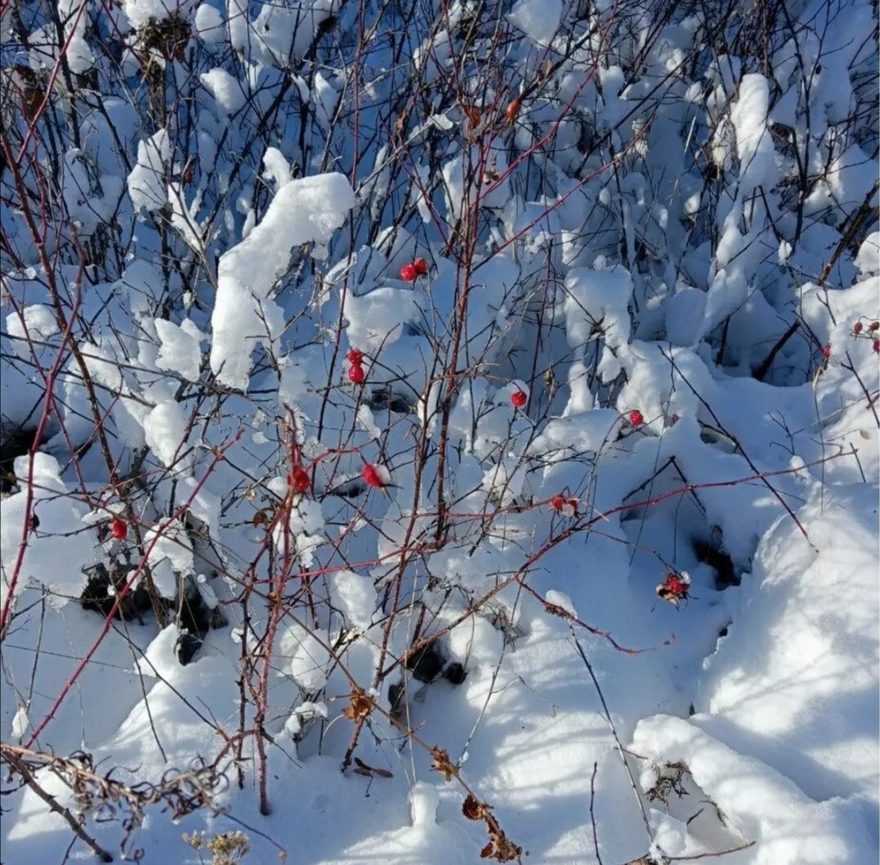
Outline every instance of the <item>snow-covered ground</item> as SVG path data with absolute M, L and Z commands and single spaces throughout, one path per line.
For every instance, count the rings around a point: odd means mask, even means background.
M 876 9 L 866 0 L 791 3 L 770 13 L 761 4 L 476 3 L 190 0 L 27 0 L 16 15 L 4 8 L 4 202 L 2 440 L 10 477 L 0 505 L 2 863 L 16 865 L 131 857 L 158 863 L 470 863 L 479 860 L 611 865 L 714 861 L 739 865 L 866 865 L 880 846 L 878 495 L 880 488 L 880 318 Z

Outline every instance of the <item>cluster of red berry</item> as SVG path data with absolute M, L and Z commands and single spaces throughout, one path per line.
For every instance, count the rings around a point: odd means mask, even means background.
M 874 353 L 880 353 L 880 338 L 878 338 L 878 330 L 880 330 L 880 322 L 874 320 L 867 326 L 860 320 L 853 324 L 852 331 L 854 336 L 862 338 L 867 338 L 872 340 L 872 345 Z
M 351 382 L 356 385 L 362 385 L 367 377 L 363 365 L 364 354 L 359 350 L 352 348 L 347 355 L 347 359 L 350 365 L 348 371 L 348 377 Z
M 419 276 L 427 276 L 429 271 L 427 261 L 420 257 L 415 259 L 410 263 L 403 265 L 400 270 L 401 279 L 407 282 L 414 282 Z

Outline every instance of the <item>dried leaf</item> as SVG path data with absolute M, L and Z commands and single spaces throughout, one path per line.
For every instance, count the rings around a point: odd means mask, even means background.
M 354 757 L 354 762 L 356 766 L 354 770 L 355 773 L 371 777 L 376 776 L 384 778 L 390 778 L 394 775 L 389 771 L 383 768 L 371 767 L 358 757 Z
M 462 812 L 465 817 L 470 820 L 478 820 L 482 819 L 484 806 L 479 801 L 473 794 L 468 794 L 462 806 Z
M 481 858 L 490 858 L 500 862 L 519 861 L 523 849 L 509 841 L 505 834 L 499 829 L 490 830 L 490 841 L 481 852 Z
M 447 751 L 438 747 L 434 747 L 431 752 L 433 761 L 432 766 L 433 769 L 443 774 L 446 781 L 449 781 L 457 775 L 457 767 L 452 763 Z
M 369 715 L 372 711 L 374 705 L 372 700 L 361 688 L 354 688 L 351 693 L 349 705 L 342 710 L 342 715 L 348 718 L 355 723 L 362 723 Z

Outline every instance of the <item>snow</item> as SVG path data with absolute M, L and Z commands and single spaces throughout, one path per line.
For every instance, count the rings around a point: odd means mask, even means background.
M 236 23 L 231 28 L 231 44 L 238 50 L 245 51 L 258 62 L 266 66 L 275 65 L 285 68 L 292 58 L 301 57 L 306 51 L 319 25 L 328 17 L 333 6 L 333 0 L 307 0 L 303 2 L 291 2 L 283 5 L 274 3 L 261 6 L 259 12 L 248 27 L 246 15 L 247 5 L 240 0 L 228 0 L 228 21 Z
M 656 764 L 682 761 L 687 765 L 700 789 L 714 801 L 722 811 L 730 829 L 756 842 L 756 849 L 749 860 L 757 865 L 802 865 L 863 862 L 869 856 L 870 840 L 840 802 L 816 802 L 801 791 L 789 780 L 755 758 L 743 757 L 685 720 L 667 716 L 656 716 L 638 723 L 632 748 Z
M 354 195 L 346 178 L 342 174 L 334 173 L 294 181 L 279 189 L 263 219 L 245 240 L 225 253 L 219 261 L 217 294 L 212 320 L 211 367 L 219 380 L 235 388 L 244 389 L 248 382 L 250 351 L 258 344 L 270 345 L 281 329 L 281 310 L 269 295 L 281 271 L 287 266 L 292 249 L 297 245 L 328 242 L 333 232 L 343 224 L 347 213 L 354 205 Z
M 365 629 L 369 626 L 377 606 L 376 593 L 369 578 L 348 570 L 340 570 L 330 575 L 330 580 L 334 605 L 339 607 L 345 616 L 346 621 L 357 627 Z
M 567 295 L 565 305 L 567 335 L 571 346 L 582 345 L 590 340 L 595 328 L 601 328 L 610 349 L 628 341 L 630 327 L 628 307 L 633 287 L 631 276 L 624 268 L 616 266 L 606 270 L 591 270 L 572 268 L 566 280 Z M 608 375 L 612 376 L 617 373 L 612 371 L 615 362 L 607 356 L 602 362 L 608 369 Z
M 167 130 L 161 129 L 148 139 L 140 142 L 138 146 L 137 162 L 128 177 L 127 185 L 129 194 L 135 209 L 153 212 L 162 208 L 166 202 L 167 196 L 164 180 L 166 160 L 170 157 L 171 147 Z
M 207 72 L 201 73 L 199 79 L 213 97 L 218 107 L 221 119 L 236 114 L 245 102 L 246 94 L 242 92 L 239 82 L 229 73 L 224 69 L 218 67 Z
M 17 340 L 38 342 L 47 340 L 58 332 L 57 321 L 52 311 L 48 306 L 40 304 L 33 304 L 24 308 L 20 313 L 11 313 L 6 316 L 6 325 L 8 334 Z M 27 357 L 30 349 L 25 345 L 18 345 L 15 350 L 23 357 Z
M 306 692 L 318 691 L 326 682 L 324 668 L 328 659 L 328 652 L 317 638 L 300 625 L 294 625 L 286 630 L 282 635 L 279 642 L 279 655 L 294 681 Z
M 200 39 L 210 44 L 220 42 L 223 38 L 223 20 L 218 10 L 208 2 L 203 2 L 196 9 L 193 23 L 195 31 Z
M 872 232 L 863 242 L 859 249 L 856 261 L 856 265 L 864 276 L 880 274 L 880 232 Z
M 190 381 L 198 381 L 200 373 L 201 357 L 200 343 L 206 338 L 190 319 L 186 319 L 178 326 L 164 319 L 154 319 L 155 326 L 161 345 L 155 364 L 161 369 L 168 370 L 178 373 Z
M 193 572 L 193 554 L 192 545 L 184 525 L 178 520 L 171 524 L 165 523 L 156 525 L 146 530 L 144 537 L 144 546 L 149 549 L 148 561 L 151 567 L 150 572 L 153 582 L 162 597 L 173 600 L 176 596 L 179 576 L 186 576 Z
M 186 436 L 186 419 L 180 405 L 170 398 L 164 398 L 143 418 L 143 426 L 146 443 L 166 466 L 172 467 L 176 465 L 184 447 Z
M 321 0 L 122 0 L 96 15 L 97 4 L 62 0 L 60 29 L 43 3 L 25 3 L 5 68 L 13 85 L 4 110 L 3 235 L 0 458 L 0 720 L 4 862 L 47 863 L 93 859 L 86 842 L 21 778 L 12 755 L 25 754 L 37 781 L 115 859 L 197 864 L 221 833 L 242 833 L 254 863 L 464 865 L 480 860 L 583 865 L 709 861 L 739 865 L 862 865 L 875 860 L 880 834 L 880 588 L 877 584 L 880 433 L 877 90 L 876 3 L 807 0 L 750 28 L 695 5 L 538 2 L 423 4 Z M 114 779 L 149 797 L 196 770 L 200 801 L 173 792 L 128 814 L 125 797 L 99 801 Z M 54 759 L 84 761 L 92 770 L 72 792 Z M 400 268 L 424 259 L 413 281 Z
M 53 590 L 56 603 L 64 603 L 78 596 L 85 582 L 81 569 L 95 559 L 94 533 L 82 523 L 88 508 L 65 496 L 67 488 L 60 476 L 61 468 L 56 458 L 38 451 L 32 458 L 16 457 L 14 465 L 15 477 L 21 489 L 0 501 L 0 560 L 2 564 L 2 579 L 0 583 L 0 603 L 4 608 L 18 597 L 31 581 L 42 583 Z M 31 522 L 23 555 L 20 557 L 26 520 Z M 29 510 L 26 488 L 32 476 L 33 497 Z M 34 515 L 39 522 L 33 527 Z
M 549 44 L 559 28 L 559 23 L 562 18 L 563 4 L 561 0 L 518 0 L 508 17 L 511 22 L 528 36 L 531 40 L 540 45 Z
M 387 287 L 380 287 L 363 296 L 348 294 L 345 306 L 345 316 L 349 319 L 348 336 L 352 344 L 362 346 L 365 351 L 375 354 L 399 340 L 403 333 L 405 323 L 418 317 L 415 298 L 412 290 Z
M 801 510 L 800 516 L 819 551 L 817 555 L 790 523 L 780 522 L 763 537 L 741 600 L 741 617 L 749 627 L 734 627 L 707 663 L 697 708 L 705 706 L 706 718 L 699 714 L 692 720 L 719 738 L 737 746 L 748 741 L 751 752 L 790 777 L 810 797 L 819 800 L 855 795 L 863 789 L 878 790 L 880 775 L 875 761 L 876 744 L 863 726 L 876 727 L 878 674 L 873 658 L 877 647 L 876 623 L 880 614 L 880 602 L 873 551 L 876 502 L 869 492 L 843 488 Z M 839 571 L 848 575 L 839 595 L 827 591 L 829 574 Z M 834 772 L 816 772 L 815 766 L 833 767 Z
M 195 4 L 193 0 L 124 0 L 122 7 L 130 25 L 135 28 L 140 28 L 148 24 L 151 19 L 157 22 L 176 16 L 186 17 Z
M 738 97 L 731 112 L 731 119 L 735 130 L 737 154 L 740 165 L 740 182 L 743 192 L 752 191 L 756 186 L 770 185 L 776 180 L 775 163 L 775 152 L 767 127 L 767 118 L 769 103 L 769 86 L 765 77 L 758 74 L 746 74 L 739 83 Z

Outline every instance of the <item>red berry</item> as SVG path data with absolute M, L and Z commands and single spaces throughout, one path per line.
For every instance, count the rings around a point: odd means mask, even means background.
M 666 590 L 673 595 L 679 597 L 687 595 L 690 586 L 689 581 L 673 573 L 667 575 L 663 585 Z
M 880 328 L 880 322 L 874 321 L 870 324 L 869 329 L 872 333 Z
M 353 363 L 349 368 L 348 373 L 348 377 L 351 382 L 357 385 L 363 384 L 366 377 L 363 367 L 358 364 Z
M 303 467 L 299 467 L 294 468 L 291 474 L 290 483 L 293 490 L 297 493 L 306 493 L 311 487 L 311 481 L 308 473 Z
M 827 360 L 831 357 L 831 346 L 828 342 L 822 349 L 822 353 L 823 357 Z
M 412 266 L 416 269 L 417 275 L 422 276 L 428 275 L 429 270 L 427 261 L 423 258 L 419 257 L 412 262 Z
M 508 125 L 512 125 L 516 120 L 519 114 L 521 106 L 521 98 L 515 98 L 509 102 L 505 112 L 505 118 Z
M 570 518 L 577 516 L 578 499 L 574 497 L 567 498 L 560 494 L 558 494 L 551 499 L 551 508 L 557 513 Z
M 666 576 L 663 582 L 655 588 L 659 597 L 670 602 L 677 607 L 680 601 L 689 599 L 690 580 L 685 576 L 670 572 Z
M 511 394 L 510 399 L 511 404 L 516 408 L 523 408 L 526 404 L 528 400 L 528 396 L 526 392 L 521 389 L 517 389 Z
M 411 263 L 402 266 L 400 270 L 400 276 L 404 281 L 411 282 L 416 280 L 419 274 L 415 265 Z
M 860 334 L 863 329 L 863 325 L 861 321 L 856 321 L 853 325 L 852 329 L 854 334 Z
M 637 427 L 641 426 L 644 422 L 644 416 L 640 410 L 636 409 L 629 412 L 628 417 L 629 422 L 633 427 Z
M 117 517 L 111 522 L 110 531 L 113 538 L 120 541 L 124 541 L 127 537 L 128 529 L 126 522 L 120 518 Z
M 370 464 L 365 464 L 362 474 L 364 479 L 369 486 L 381 488 L 386 485 L 376 467 Z
M 358 365 L 362 364 L 364 357 L 363 352 L 355 348 L 353 348 L 348 351 L 347 355 L 347 359 L 351 364 Z
M 875 339 L 872 345 L 874 353 L 880 353 L 880 339 Z

